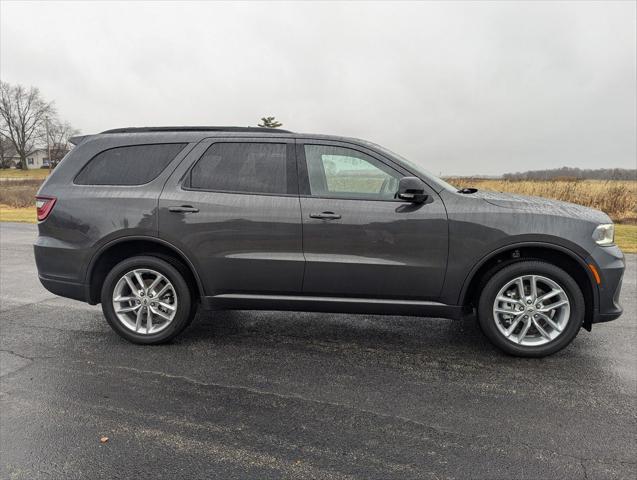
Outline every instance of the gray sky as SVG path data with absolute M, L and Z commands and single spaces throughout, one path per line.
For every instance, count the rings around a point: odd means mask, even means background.
M 155 2 L 117 3 L 1 2 L 0 71 L 3 81 L 38 86 L 47 99 L 55 100 L 60 115 L 86 134 L 121 126 L 180 125 L 255 125 L 262 115 L 276 115 L 289 130 L 361 137 L 382 144 L 440 174 L 498 174 L 512 171 L 563 166 L 636 168 L 637 157 L 636 2 L 620 2 L 452 3 L 185 3 Z

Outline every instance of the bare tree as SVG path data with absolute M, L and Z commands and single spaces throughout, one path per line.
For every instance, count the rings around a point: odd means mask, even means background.
M 280 122 L 276 120 L 274 116 L 270 116 L 268 117 L 262 117 L 261 120 L 262 123 L 258 124 L 259 127 L 273 128 L 277 128 L 282 126 L 283 124 Z
M 5 82 L 0 82 L 0 134 L 11 141 L 23 168 L 26 168 L 26 158 L 36 149 L 38 142 L 44 140 L 44 122 L 47 115 L 53 118 L 55 111 L 52 102 L 47 102 L 42 98 L 38 89 L 34 87 L 26 88 L 20 85 L 11 85 Z
M 55 167 L 69 151 L 71 147 L 69 143 L 70 136 L 71 137 L 79 134 L 79 130 L 75 129 L 67 122 L 63 122 L 56 118 L 49 119 L 48 132 L 48 140 L 47 145 L 49 146 L 50 154 L 49 162 L 51 169 Z
M 11 165 L 16 154 L 15 149 L 11 140 L 0 135 L 0 168 L 7 168 L 11 167 Z

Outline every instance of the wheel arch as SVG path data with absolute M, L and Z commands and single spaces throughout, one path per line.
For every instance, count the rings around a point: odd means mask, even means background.
M 140 236 L 131 236 L 114 240 L 101 247 L 93 256 L 87 269 L 86 278 L 86 284 L 88 288 L 88 299 L 90 304 L 96 304 L 100 302 L 100 297 L 101 284 L 111 268 L 124 259 L 139 255 L 149 255 L 164 259 L 176 267 L 185 278 L 191 289 L 194 300 L 201 298 L 205 295 L 202 282 L 194 266 L 185 254 L 172 244 L 156 237 Z
M 594 277 L 585 259 L 573 251 L 564 246 L 542 242 L 522 242 L 501 247 L 493 251 L 481 259 L 472 269 L 464 281 L 459 300 L 460 305 L 467 306 L 476 306 L 482 283 L 500 268 L 520 260 L 538 259 L 552 263 L 566 271 L 578 284 L 584 296 L 586 307 L 586 313 L 583 326 L 590 331 L 594 314 L 598 307 L 598 288 Z

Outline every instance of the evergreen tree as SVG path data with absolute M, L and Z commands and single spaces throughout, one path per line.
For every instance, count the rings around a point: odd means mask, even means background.
M 270 128 L 277 128 L 282 126 L 283 124 L 280 122 L 276 120 L 274 116 L 270 116 L 268 117 L 262 117 L 260 121 L 263 122 L 258 124 L 259 127 Z

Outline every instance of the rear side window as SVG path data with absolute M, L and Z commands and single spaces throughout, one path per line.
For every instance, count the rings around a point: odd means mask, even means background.
M 215 143 L 209 147 L 190 172 L 189 187 L 195 189 L 248 193 L 287 194 L 287 167 L 286 144 L 264 143 Z
M 186 145 L 185 143 L 177 144 L 161 144 L 141 145 L 118 147 L 106 150 L 93 157 L 75 178 L 75 183 L 82 185 L 141 185 L 149 182 L 156 178 Z

